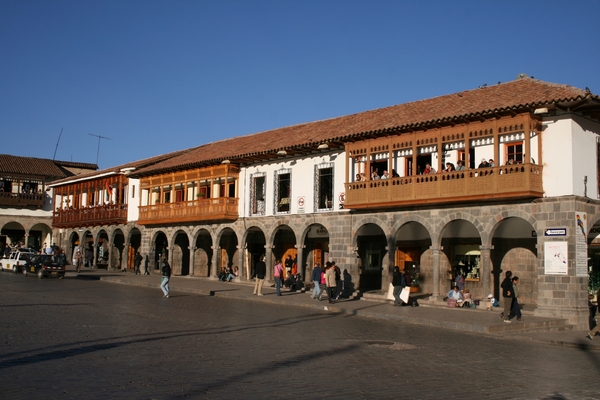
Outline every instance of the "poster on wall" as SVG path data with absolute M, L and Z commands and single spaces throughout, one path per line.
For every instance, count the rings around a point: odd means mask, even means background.
M 564 241 L 548 241 L 544 243 L 544 262 L 545 274 L 550 275 L 567 275 L 568 271 L 568 242 Z
M 576 212 L 575 225 L 576 251 L 576 276 L 581 277 L 588 277 L 588 265 L 587 260 L 588 256 L 587 247 L 587 214 L 584 212 Z

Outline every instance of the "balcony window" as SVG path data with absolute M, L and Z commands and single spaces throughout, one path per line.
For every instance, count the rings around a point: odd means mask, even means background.
M 511 163 L 511 159 L 515 164 L 519 164 L 523 163 L 523 142 L 516 142 L 510 143 L 505 145 L 505 151 L 507 163 Z
M 250 202 L 251 206 L 250 215 L 265 215 L 265 191 L 266 187 L 265 182 L 265 173 L 259 173 L 251 175 L 250 182 L 251 186 L 250 189 L 251 197 Z
M 329 210 L 333 208 L 333 163 L 325 163 L 315 166 L 315 188 L 314 192 L 316 196 L 315 202 L 318 210 Z
M 276 213 L 290 213 L 291 180 L 291 169 L 284 169 L 275 172 L 275 180 L 276 184 L 275 191 L 275 207 Z

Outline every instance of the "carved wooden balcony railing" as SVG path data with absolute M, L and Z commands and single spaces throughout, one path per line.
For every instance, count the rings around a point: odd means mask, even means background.
M 543 196 L 542 179 L 542 167 L 534 164 L 521 164 L 507 166 L 424 175 L 347 183 L 346 188 L 344 208 L 351 209 L 363 209 L 383 207 L 411 206 L 421 204 L 428 204 L 451 203 L 500 199 L 534 198 Z
M 65 209 L 60 209 L 53 212 L 53 226 L 59 228 L 86 226 L 123 224 L 127 223 L 127 204 L 112 204 L 92 207 Z
M 0 192 L 0 205 L 4 206 L 13 207 L 43 207 L 44 203 L 44 194 L 42 193 L 27 194 L 23 193 L 16 193 Z
M 162 204 L 160 203 L 153 205 L 139 207 L 139 215 L 138 224 L 145 225 L 174 223 L 193 222 L 202 222 L 235 221 L 238 217 L 238 198 L 219 198 L 199 199 L 197 200 Z

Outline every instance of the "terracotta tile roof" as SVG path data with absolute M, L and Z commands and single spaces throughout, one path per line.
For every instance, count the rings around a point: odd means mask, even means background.
M 57 165 L 60 166 L 85 169 L 96 170 L 98 169 L 98 165 L 89 163 L 77 162 L 67 161 L 56 160 L 52 161 Z
M 350 141 L 387 131 L 398 131 L 421 128 L 434 124 L 443 124 L 475 117 L 515 111 L 532 111 L 536 108 L 558 103 L 572 103 L 584 100 L 592 101 L 597 109 L 600 104 L 600 97 L 587 91 L 566 85 L 550 83 L 528 78 L 522 78 L 510 82 L 428 99 L 388 107 L 330 119 L 306 123 L 206 144 L 183 152 L 178 156 L 137 171 L 136 174 L 141 176 L 197 166 L 218 163 L 225 159 L 229 159 L 234 163 L 236 158 L 252 157 L 275 152 L 281 149 L 292 149 L 322 142 L 337 142 Z
M 182 150 L 151 157 L 149 158 L 138 160 L 125 164 L 120 165 L 101 170 L 69 177 L 53 182 L 51 186 L 54 187 L 68 184 L 74 180 L 80 181 L 81 180 L 90 180 L 100 176 L 112 173 L 123 173 L 127 170 L 134 171 L 141 168 L 147 167 L 176 156 L 186 152 L 188 150 Z
M 0 154 L 0 174 L 10 175 L 11 174 L 22 176 L 28 176 L 41 178 L 45 178 L 51 180 L 65 177 L 65 173 L 55 164 L 53 160 L 47 159 L 28 157 L 16 156 L 4 154 Z

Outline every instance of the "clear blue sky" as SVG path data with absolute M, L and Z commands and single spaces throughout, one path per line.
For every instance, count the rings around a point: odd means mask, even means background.
M 3 143 L 2 153 L 52 159 L 60 132 L 64 128 L 55 158 L 69 161 L 96 162 L 98 139 L 87 134 L 102 135 L 112 140 L 101 140 L 99 166 L 104 168 L 225 138 L 306 122 L 334 117 L 475 88 L 481 85 L 513 80 L 521 72 L 542 80 L 573 85 L 600 94 L 600 1 L 508 1 L 462 0 L 452 1 L 252 0 L 189 1 L 121 0 L 0 0 L 0 137 Z

